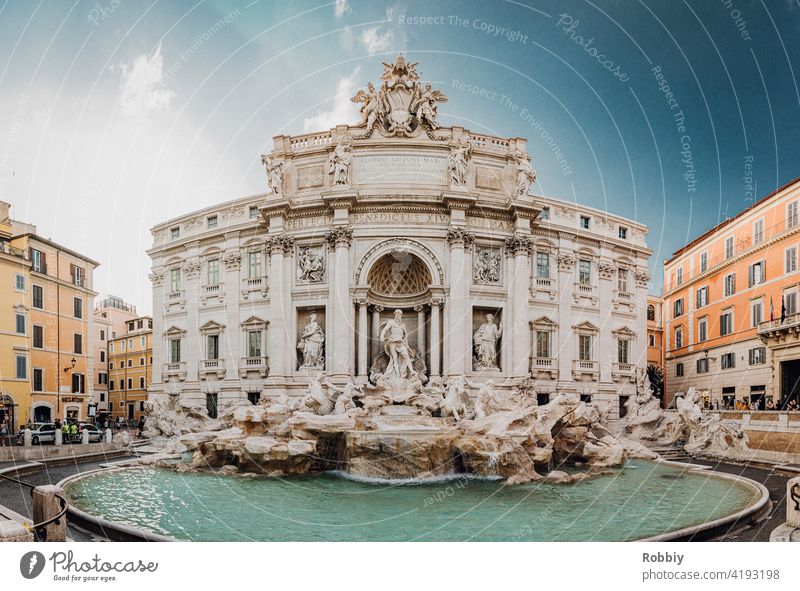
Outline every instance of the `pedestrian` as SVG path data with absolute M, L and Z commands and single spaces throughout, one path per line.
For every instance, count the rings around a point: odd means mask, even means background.
M 70 437 L 71 441 L 77 441 L 77 426 L 76 422 L 73 421 L 70 425 Z
M 5 417 L 0 422 L 0 446 L 4 447 L 8 445 L 8 438 L 9 434 L 8 427 L 8 422 Z
M 143 435 L 143 431 L 145 423 L 145 419 L 144 416 L 141 416 L 138 422 L 138 430 L 137 437 L 141 438 Z

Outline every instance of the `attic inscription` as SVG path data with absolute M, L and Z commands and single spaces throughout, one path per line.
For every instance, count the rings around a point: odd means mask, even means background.
M 386 155 L 371 155 L 355 156 L 353 163 L 353 184 L 387 183 L 410 184 L 431 184 L 440 185 L 445 184 L 447 167 L 447 158 L 432 156 L 388 154 Z

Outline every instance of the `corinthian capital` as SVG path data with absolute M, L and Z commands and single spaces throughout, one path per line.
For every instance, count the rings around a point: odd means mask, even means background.
M 513 237 L 506 239 L 505 244 L 506 248 L 509 253 L 514 255 L 519 254 L 530 254 L 533 244 L 532 240 L 527 236 L 520 234 L 515 234 Z
M 450 246 L 460 246 L 464 247 L 472 243 L 474 239 L 473 235 L 464 228 L 457 226 L 452 226 L 448 227 L 447 240 Z
M 348 247 L 351 245 L 353 232 L 351 226 L 334 226 L 325 236 L 326 239 L 332 247 L 336 247 L 341 246 Z

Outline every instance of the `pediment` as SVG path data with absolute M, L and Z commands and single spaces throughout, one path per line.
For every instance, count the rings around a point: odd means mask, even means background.
M 630 338 L 635 337 L 637 333 L 626 326 L 619 329 L 612 330 L 612 334 L 616 336 L 628 337 Z
M 211 320 L 203 324 L 199 329 L 201 333 L 219 332 L 225 329 L 225 325 L 219 323 L 213 320 Z
M 261 328 L 267 325 L 268 321 L 262 319 L 256 316 L 252 316 L 242 322 L 240 326 L 247 328 L 247 327 L 254 328 Z
M 547 316 L 543 316 L 539 318 L 530 322 L 530 325 L 535 328 L 554 328 L 559 325 Z
M 577 331 L 597 333 L 599 330 L 597 326 L 588 321 L 583 322 L 573 326 L 572 328 Z
M 181 336 L 185 334 L 186 334 L 186 330 L 179 328 L 175 326 L 172 326 L 164 332 L 164 336 Z

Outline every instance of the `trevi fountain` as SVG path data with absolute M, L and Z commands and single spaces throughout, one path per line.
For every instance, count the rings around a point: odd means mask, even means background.
M 277 139 L 275 151 L 262 157 L 270 192 L 223 208 L 230 226 L 204 235 L 203 222 L 211 210 L 154 229 L 154 323 L 156 368 L 146 424 L 149 452 L 133 466 L 89 474 L 67 484 L 73 503 L 87 512 L 173 538 L 207 540 L 501 540 L 642 539 L 668 535 L 745 510 L 762 496 L 753 485 L 661 461 L 657 450 L 676 445 L 705 456 L 747 454 L 747 438 L 734 424 L 702 414 L 695 390 L 679 399 L 677 411 L 664 412 L 652 391 L 643 366 L 647 255 L 643 228 L 623 219 L 604 216 L 603 229 L 584 233 L 559 226 L 578 222 L 579 211 L 555 200 L 543 200 L 528 193 L 537 178 L 522 139 L 503 139 L 439 125 L 437 107 L 448 98 L 420 79 L 416 67 L 401 56 L 385 66 L 380 88 L 369 84 L 352 99 L 361 106 L 362 121 L 319 134 Z M 363 223 L 370 211 L 397 214 L 397 223 Z M 631 245 L 610 237 L 621 223 L 626 226 Z M 204 342 L 212 337 L 224 356 L 210 356 Z M 413 223 L 410 213 L 427 215 L 428 225 Z

